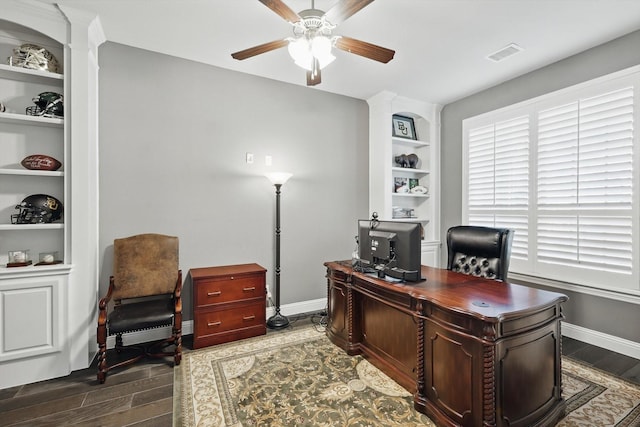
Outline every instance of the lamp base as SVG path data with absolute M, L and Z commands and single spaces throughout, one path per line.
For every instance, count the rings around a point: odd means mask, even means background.
M 271 329 L 281 329 L 285 328 L 289 326 L 289 322 L 288 318 L 279 313 L 277 313 L 271 317 L 267 320 L 267 326 Z

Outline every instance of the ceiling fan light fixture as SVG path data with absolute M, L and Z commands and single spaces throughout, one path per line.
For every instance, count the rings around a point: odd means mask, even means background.
M 318 60 L 320 69 L 324 68 L 336 59 L 332 52 L 333 42 L 329 37 L 318 35 L 310 39 L 305 36 L 301 36 L 296 38 L 289 38 L 288 52 L 297 66 L 310 71 L 313 69 L 313 62 L 314 58 Z
M 311 70 L 312 68 L 313 56 L 310 48 L 309 43 L 305 36 L 294 38 L 287 39 L 289 40 L 288 51 L 290 55 L 294 61 L 296 65 L 307 70 Z
M 331 40 L 325 36 L 315 36 L 311 41 L 311 51 L 314 57 L 319 61 L 321 70 L 328 65 L 336 59 L 332 53 L 332 49 L 333 45 Z

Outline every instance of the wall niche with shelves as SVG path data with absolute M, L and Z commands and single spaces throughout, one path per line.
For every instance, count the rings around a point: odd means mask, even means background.
M 439 133 L 440 129 L 440 106 L 399 96 L 386 90 L 366 100 L 368 101 L 370 114 L 369 175 L 369 205 L 371 213 L 376 211 L 382 220 L 421 222 L 424 230 L 423 245 L 423 264 L 438 266 L 440 261 L 439 217 L 440 183 L 439 179 L 440 149 Z M 398 136 L 396 118 L 404 123 L 411 122 L 411 129 L 406 136 Z
M 52 196 L 64 205 L 67 185 L 65 177 L 66 149 L 64 118 L 46 117 L 26 114 L 27 108 L 35 106 L 33 98 L 43 92 L 65 93 L 65 82 L 63 68 L 64 50 L 62 44 L 43 34 L 12 22 L 0 20 L 0 57 L 8 63 L 0 64 L 0 102 L 3 106 L 0 110 L 0 148 L 3 154 L 0 158 L 0 274 L 15 274 L 20 267 L 7 267 L 9 261 L 9 251 L 20 250 L 29 250 L 29 258 L 33 265 L 38 264 L 39 269 L 46 268 L 50 265 L 40 263 L 39 254 L 57 253 L 56 268 L 67 259 L 67 235 L 63 219 L 47 224 L 13 224 L 11 216 L 20 212 L 15 207 L 29 196 L 39 194 Z M 54 71 L 26 68 L 13 64 L 14 49 L 25 44 L 32 44 L 45 49 L 56 58 L 59 67 Z M 55 171 L 30 170 L 20 164 L 25 157 L 35 154 L 47 155 L 60 161 L 63 166 Z

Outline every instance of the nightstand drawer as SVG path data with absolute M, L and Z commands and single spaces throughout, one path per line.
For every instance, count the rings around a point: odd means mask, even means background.
M 231 276 L 227 278 L 204 279 L 198 281 L 195 291 L 195 301 L 197 307 L 202 307 L 210 305 L 256 298 L 265 298 L 265 288 L 264 275 L 257 275 L 255 276 L 243 276 L 237 277 Z
M 266 319 L 265 306 L 263 302 L 249 304 L 234 304 L 231 306 L 209 311 L 203 311 L 196 313 L 194 321 L 195 328 L 194 333 L 194 348 L 199 348 L 203 346 L 217 344 L 264 334 L 266 333 Z

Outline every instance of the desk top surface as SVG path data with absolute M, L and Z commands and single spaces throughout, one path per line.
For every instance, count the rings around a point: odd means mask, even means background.
M 568 300 L 567 296 L 563 294 L 510 283 L 477 277 L 434 267 L 422 266 L 422 277 L 427 279 L 417 282 L 390 282 L 365 273 L 356 272 L 352 270 L 350 261 L 338 261 L 324 263 L 328 268 L 345 272 L 383 289 L 388 292 L 402 293 L 410 296 L 415 299 L 423 299 L 446 308 L 471 314 L 486 319 L 490 318 L 501 319 L 524 312 L 531 312 L 558 304 Z

